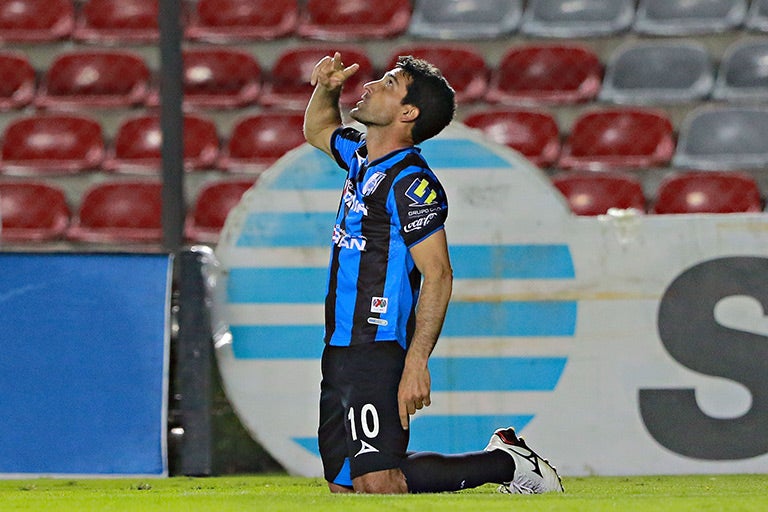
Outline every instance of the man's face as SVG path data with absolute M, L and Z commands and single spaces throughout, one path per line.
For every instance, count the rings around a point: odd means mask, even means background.
M 386 73 L 380 80 L 365 83 L 362 98 L 351 111 L 349 116 L 366 126 L 385 126 L 392 123 L 402 111 L 402 101 L 407 93 L 407 87 L 411 79 L 401 68 L 396 68 Z

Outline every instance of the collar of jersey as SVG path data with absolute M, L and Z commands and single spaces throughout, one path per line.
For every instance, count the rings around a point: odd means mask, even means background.
M 360 159 L 361 164 L 371 167 L 392 158 L 397 155 L 404 152 L 413 152 L 420 153 L 422 148 L 415 146 L 409 146 L 398 149 L 391 152 L 371 162 L 367 162 L 367 146 L 364 142 L 356 151 L 357 156 L 361 156 L 366 155 Z

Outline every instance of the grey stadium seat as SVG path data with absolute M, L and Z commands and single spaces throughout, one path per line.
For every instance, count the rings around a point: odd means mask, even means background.
M 721 61 L 713 93 L 715 99 L 730 101 L 763 101 L 768 99 L 768 39 L 738 41 L 731 44 L 726 50 Z
M 413 37 L 447 40 L 466 39 L 490 39 L 502 37 L 514 33 L 519 27 L 523 9 L 523 0 L 416 0 L 408 31 Z
M 673 160 L 673 166 L 681 168 L 707 170 L 742 170 L 759 169 L 768 167 L 768 124 L 768 107 L 727 106 L 713 107 L 702 106 L 695 109 L 686 115 L 679 132 L 679 140 Z
M 768 0 L 752 0 L 746 19 L 745 24 L 748 29 L 760 31 L 764 32 L 768 32 Z
M 524 13 L 520 30 L 525 34 L 544 37 L 561 38 L 584 37 L 594 37 L 614 34 L 626 31 L 631 27 L 635 13 L 635 0 L 581 0 L 577 2 L 570 0 L 529 0 Z
M 735 29 L 739 27 L 744 23 L 748 8 L 748 0 L 640 0 L 637 9 L 633 30 L 638 33 L 655 35 L 676 36 L 695 34 L 717 33 Z
M 709 96 L 714 85 L 715 72 L 711 57 L 706 48 L 699 42 L 683 40 L 628 42 L 613 51 L 608 61 L 600 97 L 601 100 L 622 104 L 680 103 L 705 99 Z

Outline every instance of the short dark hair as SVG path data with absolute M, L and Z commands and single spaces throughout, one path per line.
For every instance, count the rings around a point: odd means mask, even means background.
M 412 137 L 415 145 L 438 134 L 452 121 L 456 111 L 455 92 L 438 68 L 426 61 L 409 55 L 398 57 L 397 64 L 411 80 L 407 87 L 406 96 L 402 99 L 402 104 L 410 104 L 419 108 L 420 113 L 412 128 Z

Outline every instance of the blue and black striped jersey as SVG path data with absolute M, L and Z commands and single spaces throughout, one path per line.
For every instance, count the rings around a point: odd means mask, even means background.
M 415 309 L 422 278 L 408 249 L 443 228 L 448 210 L 446 194 L 440 183 L 416 147 L 404 148 L 368 163 L 365 135 L 352 127 L 336 129 L 330 141 L 334 158 L 347 174 L 333 232 L 325 310 L 325 343 L 340 346 L 378 341 L 396 341 L 406 349 L 412 336 L 415 322 Z

